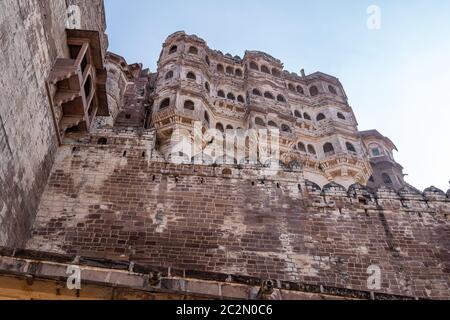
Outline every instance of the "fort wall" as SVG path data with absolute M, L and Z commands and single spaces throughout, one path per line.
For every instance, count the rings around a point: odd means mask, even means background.
M 66 6 L 74 4 L 80 7 L 80 28 L 102 31 L 102 42 L 106 49 L 107 39 L 103 32 L 106 27 L 103 6 L 103 1 L 98 0 L 86 2 L 81 0 L 23 1 L 4 0 L 0 4 L 0 44 L 2 53 L 0 57 L 0 89 L 0 217 L 0 245 L 19 246 L 24 244 L 29 235 L 41 194 L 43 190 L 50 172 L 58 143 L 45 83 L 52 67 L 56 59 L 69 56 L 65 31 L 68 14 Z
M 139 135 L 131 131 L 104 131 L 80 138 L 74 138 L 60 149 L 41 203 L 32 239 L 28 244 L 28 249 L 136 262 L 150 265 L 305 283 L 357 290 L 367 290 L 368 267 L 374 265 L 381 267 L 382 287 L 379 292 L 425 298 L 449 298 L 449 224 L 450 202 L 446 195 L 436 189 L 429 189 L 422 195 L 406 189 L 400 194 L 384 187 L 373 193 L 356 184 L 348 190 L 331 183 L 322 190 L 316 185 L 304 179 L 301 170 L 264 171 L 261 167 L 237 166 L 233 167 L 181 165 L 152 161 L 154 133 L 149 131 Z M 107 138 L 107 145 L 96 145 L 101 137 Z

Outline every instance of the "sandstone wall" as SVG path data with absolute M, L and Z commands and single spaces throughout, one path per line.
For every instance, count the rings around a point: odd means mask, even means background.
M 105 31 L 103 1 L 27 0 L 1 0 L 0 5 L 0 45 L 1 49 L 0 62 L 0 176 L 0 245 L 18 246 L 23 245 L 28 236 L 41 194 L 43 190 L 54 159 L 57 143 L 52 117 L 45 86 L 45 82 L 56 57 L 68 57 L 65 32 L 67 16 L 67 3 L 81 5 L 81 28 Z M 103 43 L 107 44 L 106 36 L 103 36 Z
M 249 276 L 361 290 L 367 290 L 367 268 L 372 265 L 380 266 L 382 274 L 382 292 L 420 297 L 450 298 L 449 288 L 450 260 L 449 256 L 450 230 L 449 221 L 450 203 L 446 195 L 432 189 L 423 194 L 405 192 L 401 195 L 387 189 L 380 189 L 376 195 L 356 185 L 349 191 L 332 184 L 323 190 L 305 181 L 300 171 L 264 172 L 257 168 L 181 166 L 150 161 L 153 137 L 150 131 L 140 136 L 136 133 L 104 131 L 95 136 L 73 137 L 72 141 L 60 149 L 41 203 L 33 237 L 28 244 L 29 249 L 133 261 L 158 266 Z M 108 137 L 107 146 L 97 146 L 99 137 Z

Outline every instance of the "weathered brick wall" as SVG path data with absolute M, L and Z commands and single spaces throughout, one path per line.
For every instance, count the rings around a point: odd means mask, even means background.
M 65 30 L 67 15 L 66 0 L 54 0 L 50 1 L 32 0 L 27 1 L 1 0 L 0 5 L 0 71 L 0 191 L 0 245 L 18 246 L 23 245 L 27 238 L 35 215 L 39 199 L 44 187 L 53 162 L 57 141 L 45 86 L 45 82 L 52 66 L 57 57 L 68 57 Z M 102 12 L 103 4 L 101 0 L 87 1 L 67 1 L 80 5 L 82 14 L 81 26 L 88 29 L 105 30 L 104 17 Z M 107 43 L 105 35 L 102 42 Z
M 436 191 L 422 195 L 406 193 L 401 196 L 388 190 L 381 190 L 374 196 L 362 188 L 355 188 L 349 191 L 331 185 L 322 192 L 304 181 L 301 172 L 279 172 L 274 175 L 267 174 L 256 168 L 230 168 L 231 172 L 222 167 L 180 166 L 150 161 L 153 137 L 149 133 L 139 137 L 137 133 L 114 133 L 105 131 L 96 136 L 77 138 L 59 150 L 55 165 L 41 203 L 33 237 L 27 247 L 31 249 L 127 260 L 159 266 L 242 275 L 362 290 L 367 290 L 367 267 L 378 264 L 382 272 L 382 292 L 421 297 L 450 298 L 449 288 L 450 260 L 449 254 L 450 232 L 448 217 L 450 210 L 449 198 Z M 108 137 L 108 146 L 97 146 L 96 142 L 102 135 Z

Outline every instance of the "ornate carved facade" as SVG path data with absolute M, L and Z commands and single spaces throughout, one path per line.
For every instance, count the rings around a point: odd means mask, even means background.
M 5 54 L 0 59 L 2 91 L 0 98 L 0 247 L 0 278 L 0 299 L 161 299 L 184 298 L 249 299 L 449 299 L 450 194 L 433 187 L 421 192 L 404 182 L 403 169 L 393 158 L 394 143 L 376 131 L 358 132 L 356 119 L 339 79 L 322 73 L 296 75 L 283 70 L 282 62 L 264 53 L 249 50 L 242 59 L 210 49 L 202 39 L 179 32 L 166 38 L 155 74 L 139 64 L 129 64 L 117 54 L 108 53 L 103 4 L 101 0 L 0 2 L 0 33 Z M 83 270 L 83 289 L 74 292 L 61 286 L 67 267 L 75 265 Z M 82 30 L 66 30 L 65 17 L 68 4 L 78 5 L 83 13 Z M 367 288 L 368 267 L 375 265 L 381 269 L 381 288 Z M 177 150 L 179 141 L 195 142 L 198 136 L 201 149 Z M 273 148 L 278 142 L 281 167 L 272 167 Z M 228 152 L 224 154 L 206 154 L 212 144 Z M 234 138 L 222 142 L 223 132 Z
M 203 123 L 203 129 L 234 130 L 237 136 L 245 135 L 248 129 L 279 129 L 280 159 L 287 166 L 294 162 L 301 164 L 306 178 L 322 186 L 334 181 L 347 187 L 355 183 L 366 185 L 372 174 L 367 147 L 363 142 L 357 128 L 357 122 L 342 85 L 337 78 L 319 72 L 309 75 L 299 75 L 283 70 L 283 64 L 278 60 L 265 53 L 254 51 L 248 51 L 243 58 L 237 56 L 225 55 L 208 47 L 205 41 L 195 36 L 190 36 L 181 31 L 169 36 L 164 44 L 159 61 L 155 87 L 152 124 L 157 128 L 160 150 L 166 161 L 172 156 L 172 134 L 178 130 L 193 136 L 194 121 Z M 231 153 L 235 163 L 246 164 L 251 155 L 251 151 L 247 142 L 245 159 L 237 159 L 236 153 Z M 186 160 L 190 163 L 197 154 L 191 154 Z

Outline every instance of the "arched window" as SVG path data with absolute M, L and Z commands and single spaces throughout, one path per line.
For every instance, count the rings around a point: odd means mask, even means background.
M 303 117 L 305 120 L 309 120 L 310 122 L 311 118 L 309 114 L 305 112 L 303 116 Z
M 230 75 L 233 75 L 234 73 L 234 71 L 232 67 L 228 66 L 226 69 L 226 73 Z
M 242 77 L 243 75 L 242 70 L 240 69 L 236 69 L 235 71 L 235 75 L 238 77 Z
M 315 155 L 317 154 L 315 149 L 312 145 L 308 145 L 308 153 Z
M 208 82 L 205 82 L 205 89 L 209 94 L 210 92 L 210 86 Z
M 382 176 L 383 182 L 386 184 L 392 184 L 392 180 L 390 176 L 386 173 L 383 173 Z
M 169 53 L 169 54 L 173 54 L 177 52 L 178 48 L 176 45 L 174 45 L 170 48 Z
M 219 90 L 217 94 L 219 96 L 217 97 L 225 98 L 225 94 L 223 90 Z
M 310 86 L 310 95 L 313 96 L 313 97 L 318 95 L 319 93 L 318 88 L 316 86 L 312 86 L 311 88 Z
M 184 109 L 190 110 L 193 111 L 195 110 L 195 106 L 194 102 L 193 102 L 189 100 L 188 100 L 186 101 L 185 101 L 184 105 Z
M 324 151 L 326 155 L 331 154 L 333 154 L 335 151 L 333 145 L 330 143 L 326 143 L 323 148 Z
M 255 119 L 255 124 L 259 126 L 265 126 L 265 124 L 264 120 L 258 117 L 256 118 Z
M 189 53 L 192 54 L 196 55 L 198 54 L 198 50 L 197 47 L 193 46 L 192 45 L 189 49 Z
M 383 155 L 381 150 L 382 150 L 379 145 L 375 144 L 372 144 L 369 146 L 371 154 L 374 157 L 378 157 Z
M 168 71 L 165 77 L 166 80 L 172 79 L 174 75 L 173 71 L 169 71 L 169 73 Z
M 264 97 L 268 99 L 274 100 L 274 96 L 269 92 L 265 92 Z
M 217 70 L 219 73 L 223 73 L 224 71 L 224 66 L 220 64 L 217 65 Z
M 258 66 L 255 62 L 251 61 L 249 67 L 250 65 L 250 69 L 259 71 L 259 67 Z
M 289 90 L 294 92 L 295 90 L 295 88 L 293 84 L 288 84 L 288 88 Z
M 209 125 L 210 124 L 210 120 L 209 116 L 207 112 L 205 112 L 204 117 L 205 122 Z
M 325 120 L 326 118 L 324 114 L 320 113 L 317 117 L 317 121 L 320 121 L 318 122 Z
M 286 101 L 287 100 L 283 97 L 285 96 L 279 95 L 278 94 L 277 99 L 280 103 L 281 102 L 285 103 Z
M 274 68 L 272 70 L 272 75 L 276 77 L 281 77 L 281 73 L 278 69 Z
M 237 102 L 244 103 L 245 103 L 245 100 L 243 96 L 241 95 L 239 95 L 237 99 L 239 101 Z
M 331 93 L 335 95 L 337 95 L 337 91 L 336 90 L 333 86 L 329 85 L 328 88 L 330 93 Z
M 270 71 L 268 67 L 264 65 L 262 66 L 261 67 L 261 71 L 265 73 L 270 74 Z
M 346 145 L 347 150 L 350 152 L 356 153 L 356 150 L 352 143 L 347 142 Z
M 217 123 L 216 125 L 216 129 L 223 133 L 224 131 L 224 127 L 221 123 Z
M 288 125 L 284 124 L 281 126 L 281 131 L 286 133 L 290 133 L 292 132 L 290 127 Z
M 194 80 L 196 80 L 196 75 L 192 72 L 188 72 L 187 75 L 187 79 Z
M 210 66 L 210 60 L 208 56 L 205 56 L 205 60 L 208 66 Z
M 164 109 L 170 106 L 170 98 L 167 98 L 163 100 L 160 105 L 160 110 Z
M 234 129 L 232 125 L 227 125 L 226 130 L 234 130 Z
M 297 145 L 298 150 L 301 152 L 306 153 L 306 149 L 305 145 L 301 142 L 300 141 Z
M 253 95 L 260 96 L 262 96 L 261 92 L 257 89 L 254 89 L 253 91 Z
M 278 128 L 278 125 L 273 121 L 269 121 L 268 124 L 269 128 L 270 127 Z
M 297 85 L 297 92 L 300 94 L 304 95 L 304 91 L 303 87 L 299 85 L 298 87 Z
M 372 175 L 369 179 L 370 182 L 375 183 L 374 177 Z
M 346 120 L 346 118 L 343 114 L 339 112 L 337 115 L 338 118 L 342 120 Z
M 294 116 L 301 119 L 302 117 L 302 115 L 300 111 L 296 110 L 295 109 Z
M 229 93 L 228 92 L 227 99 L 235 101 L 236 99 L 234 95 L 235 94 Z

